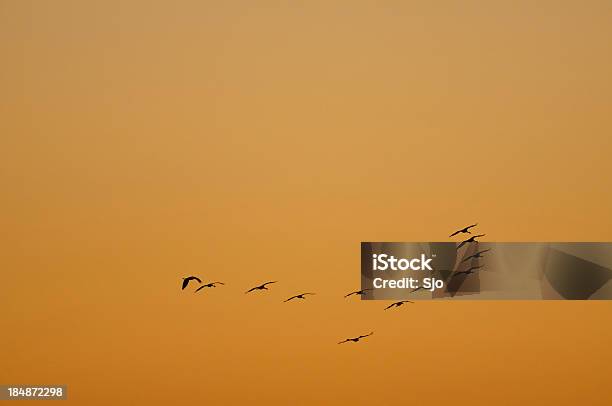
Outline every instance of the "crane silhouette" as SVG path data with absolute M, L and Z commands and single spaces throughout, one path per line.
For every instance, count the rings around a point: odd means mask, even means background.
M 366 291 L 370 291 L 375 289 L 368 288 L 370 289 L 364 289 L 352 292 L 344 296 L 346 298 L 352 295 L 364 295 Z
M 474 273 L 479 269 L 483 267 L 484 266 L 474 266 L 476 267 L 471 267 L 468 269 L 464 271 L 454 273 L 452 277 L 455 277 L 463 274 L 468 275 Z
M 361 335 L 357 337 L 353 338 L 348 338 L 343 341 L 337 343 L 340 344 L 347 342 L 358 342 L 360 339 L 373 335 L 374 332 L 372 332 L 366 335 Z
M 481 258 L 483 257 L 482 253 L 483 254 L 491 250 L 492 249 L 485 249 L 487 250 L 483 250 L 476 252 L 476 253 L 469 256 L 462 261 L 460 262 L 464 262 L 469 260 L 473 258 Z
M 393 307 L 399 307 L 406 303 L 414 303 L 413 301 L 407 300 L 403 300 L 405 301 L 401 301 L 395 302 L 388 306 L 383 310 L 385 310 L 389 309 Z
M 190 276 L 188 277 L 182 278 L 183 282 L 182 283 L 182 290 L 183 290 L 187 287 L 191 280 L 192 281 L 196 281 L 200 283 L 200 284 L 202 283 L 201 279 L 195 276 Z
M 481 234 L 483 235 L 475 235 L 463 241 L 458 245 L 456 249 L 458 250 L 463 246 L 466 244 L 474 242 L 479 242 L 475 239 L 484 236 L 485 236 L 485 234 Z
M 266 282 L 258 286 L 252 288 L 245 292 L 245 293 L 249 293 L 256 290 L 268 290 L 267 285 L 279 282 L 277 281 L 269 281 L 271 282 Z
M 205 284 L 197 288 L 194 293 L 196 293 L 202 289 L 205 288 L 213 288 L 217 286 L 215 285 L 226 285 L 222 282 L 212 282 Z
M 284 301 L 285 302 L 292 301 L 290 300 L 297 299 L 305 299 L 305 295 L 315 295 L 315 293 L 301 293 L 303 294 L 296 295 L 289 298 Z
M 452 237 L 458 234 L 462 233 L 471 234 L 471 230 L 470 232 L 469 229 L 474 227 L 477 226 L 477 222 L 476 224 L 471 225 L 457 231 L 456 231 L 449 236 L 450 237 Z

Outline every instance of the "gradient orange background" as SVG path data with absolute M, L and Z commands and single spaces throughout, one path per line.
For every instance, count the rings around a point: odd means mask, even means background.
M 1 185 L 0 384 L 67 384 L 73 405 L 290 404 L 609 405 L 612 401 L 612 306 L 609 302 L 423 303 L 383 313 L 385 303 L 343 299 L 344 294 L 359 287 L 359 241 L 443 241 L 452 230 L 478 220 L 489 241 L 611 241 L 612 63 L 612 7 L 609 1 L 389 1 L 383 2 L 155 1 L 0 1 L 0 179 Z M 180 291 L 180 279 L 190 273 L 228 284 L 197 295 Z M 246 288 L 278 278 L 270 292 L 243 295 Z M 286 297 L 306 290 L 319 293 L 303 302 L 280 303 Z M 336 341 L 375 330 L 363 343 L 338 346 Z

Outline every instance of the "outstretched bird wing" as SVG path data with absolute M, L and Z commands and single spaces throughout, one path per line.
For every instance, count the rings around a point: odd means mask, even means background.
M 384 309 L 385 310 L 386 310 L 395 306 L 396 306 L 396 303 L 393 303 L 391 304 Z
M 298 297 L 300 295 L 295 295 L 297 296 L 293 296 L 285 300 L 284 302 L 287 302 Z
M 196 293 L 205 287 L 206 286 L 201 286 L 197 288 L 194 293 Z
M 459 250 L 461 247 L 470 242 L 469 238 L 468 240 L 465 240 L 460 243 L 457 247 L 456 250 Z
M 267 282 L 261 285 L 261 286 L 265 286 L 264 287 L 269 284 L 277 283 L 279 281 L 269 281 L 271 282 Z
M 199 282 L 199 283 L 203 282 L 197 277 L 194 276 L 190 276 L 185 278 L 184 277 L 182 285 L 182 289 L 185 289 L 191 280 L 195 280 Z
M 244 294 L 249 293 L 259 288 L 257 287 L 253 287 L 255 288 L 252 288 L 245 292 L 246 293 Z
M 456 231 L 449 236 L 450 237 L 452 237 L 458 234 L 463 233 L 469 233 L 469 229 L 474 227 L 477 226 L 477 223 L 468 226 Z
M 477 256 L 477 254 L 473 254 L 475 255 L 471 255 L 466 258 L 465 259 L 460 262 L 463 262 L 470 260 L 468 259 L 476 258 Z
M 359 339 L 367 337 L 373 335 L 373 332 L 370 333 L 366 335 L 362 335 L 358 337 L 357 338 Z
M 475 235 L 466 240 L 462 241 L 456 249 L 458 249 L 462 247 L 464 245 L 470 242 L 478 242 L 474 239 L 485 236 L 487 234 L 483 234 L 481 235 Z
M 355 294 L 360 294 L 358 295 L 365 293 L 365 292 L 373 290 L 372 288 L 365 288 L 367 289 L 363 289 L 349 293 L 350 294 L 345 295 L 345 298 Z
M 337 343 L 340 344 L 350 341 L 347 339 L 346 339 L 343 341 Z

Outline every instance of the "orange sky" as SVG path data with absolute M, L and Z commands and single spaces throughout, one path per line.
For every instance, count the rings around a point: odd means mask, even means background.
M 65 1 L 41 2 L 0 0 L 0 183 L 2 187 L 0 226 L 1 384 L 68 384 L 71 405 L 259 404 L 468 404 L 609 405 L 612 363 L 611 303 L 571 302 L 423 303 L 382 313 L 385 303 L 343 299 L 344 294 L 359 287 L 359 242 L 444 240 L 452 230 L 478 220 L 489 241 L 612 241 L 610 176 L 612 144 L 612 7 L 608 1 L 279 2 L 217 1 Z M 200 295 L 180 291 L 180 278 L 192 273 L 228 284 Z M 246 296 L 242 292 L 259 282 L 279 279 L 270 291 Z M 281 303 L 285 298 L 302 291 L 318 292 L 303 303 Z M 363 343 L 338 346 L 336 341 L 375 330 Z

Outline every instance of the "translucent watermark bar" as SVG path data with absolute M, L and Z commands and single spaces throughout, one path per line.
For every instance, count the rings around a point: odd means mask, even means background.
M 365 300 L 532 300 L 612 300 L 612 242 L 484 242 L 468 240 L 461 242 L 361 242 L 361 288 L 365 293 L 360 297 Z

